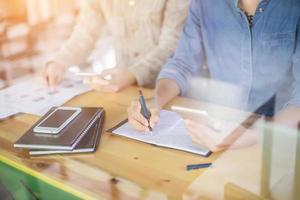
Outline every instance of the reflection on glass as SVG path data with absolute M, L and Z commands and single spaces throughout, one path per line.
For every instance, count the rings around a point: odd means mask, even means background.
M 300 170 L 299 166 L 300 146 L 300 138 L 298 130 L 285 127 L 263 120 L 259 120 L 251 131 L 258 137 L 258 143 L 253 145 L 237 149 L 229 148 L 218 157 L 213 163 L 213 167 L 209 168 L 191 184 L 183 195 L 184 199 L 239 199 L 240 196 L 244 199 L 299 199 L 299 176 Z M 236 144 L 242 139 L 243 135 L 235 141 Z

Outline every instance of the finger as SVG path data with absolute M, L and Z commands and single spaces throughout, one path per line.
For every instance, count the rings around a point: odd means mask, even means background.
M 212 152 L 218 152 L 223 150 L 227 148 L 226 147 L 222 147 L 214 146 L 215 147 L 211 147 L 210 150 Z
M 227 148 L 225 147 L 227 146 L 217 145 L 216 142 L 215 138 L 211 137 L 211 136 L 213 133 L 210 128 L 207 127 L 200 124 L 198 124 L 190 120 L 185 120 L 187 124 L 187 127 L 189 131 L 188 133 L 194 142 L 198 144 L 208 148 L 210 151 L 215 152 L 221 151 Z
M 132 105 L 128 108 L 127 113 L 128 111 L 129 118 L 133 118 L 134 119 L 140 123 L 148 127 L 148 123 L 147 118 L 146 120 L 140 112 L 140 104 L 137 102 L 136 101 L 132 102 Z
M 189 135 L 193 142 L 194 143 L 203 147 L 208 148 L 207 143 L 206 145 L 205 141 L 202 141 L 202 140 L 198 138 L 193 135 Z
M 109 85 L 106 85 L 98 84 L 92 81 L 88 82 L 84 82 L 89 85 L 90 85 L 91 88 L 97 91 L 106 92 L 111 92 L 111 87 L 110 89 Z
M 131 126 L 135 129 L 139 131 L 143 131 L 144 132 L 148 131 L 148 127 L 146 126 L 145 126 L 138 121 L 133 118 L 129 118 L 128 121 Z
M 112 68 L 110 69 L 106 69 L 101 72 L 101 76 L 104 77 L 108 75 L 113 75 L 117 73 L 118 71 L 118 69 L 116 68 Z
M 159 115 L 159 111 L 156 109 L 150 109 L 151 116 L 150 119 L 150 127 L 152 127 L 152 129 L 159 120 L 160 116 Z
M 56 76 L 55 76 L 53 80 L 53 85 L 50 87 L 52 91 L 56 90 L 61 80 L 61 79 L 60 75 Z
M 48 81 L 50 89 L 53 89 L 51 90 L 55 89 L 56 86 L 58 82 L 58 78 L 56 74 L 54 74 L 50 76 L 48 74 Z
M 190 120 L 185 120 L 185 122 L 187 126 L 189 136 L 191 137 L 194 142 L 203 146 L 208 147 L 207 138 L 204 134 L 205 134 L 203 129 L 201 125 L 199 125 L 196 123 Z
M 91 81 L 92 82 L 95 84 L 104 85 L 109 85 L 110 83 L 110 81 L 104 79 L 100 76 L 96 76 L 98 77 L 93 77 Z
M 150 111 L 151 115 L 155 118 L 159 118 L 159 110 L 155 108 L 151 108 Z
M 104 79 L 108 81 L 116 81 L 114 80 L 113 80 L 113 76 L 111 75 L 105 75 L 107 76 L 103 76 L 103 80 Z
M 91 77 L 84 77 L 83 79 L 83 83 L 88 84 L 90 84 L 92 82 L 93 78 Z
M 120 87 L 119 86 L 114 84 L 112 84 L 108 85 L 108 87 L 109 91 L 114 93 L 119 91 L 120 89 Z
M 118 87 L 117 87 L 113 85 L 102 85 L 94 84 L 94 87 L 96 87 L 98 91 L 109 93 L 114 93 L 118 91 Z
M 140 103 L 137 101 L 133 101 L 130 106 L 127 110 L 129 118 L 133 118 L 134 119 L 148 128 L 149 125 L 147 119 L 140 113 L 141 107 Z
M 212 144 L 210 141 L 205 138 L 201 138 L 197 137 L 197 135 L 192 133 L 195 130 L 190 129 L 189 132 L 189 134 L 191 138 L 194 143 L 202 146 L 209 149 L 210 151 L 215 152 L 219 151 L 222 149 L 220 148 L 216 145 Z
M 141 105 L 140 105 L 138 101 L 133 101 L 127 109 L 127 113 L 129 118 L 133 116 L 131 115 L 135 115 L 136 113 L 140 114 Z
M 200 130 L 195 130 L 189 127 L 186 129 L 188 129 L 188 133 L 190 137 L 194 143 L 200 145 L 204 147 L 207 147 L 207 145 L 205 141 L 198 137 L 197 136 L 196 132 L 194 131 L 198 131 Z
M 196 121 L 189 118 L 185 118 L 184 121 L 186 124 L 193 126 L 200 126 L 201 125 L 202 127 L 202 122 Z
M 48 69 L 49 68 L 45 67 L 42 74 L 43 74 L 43 83 L 49 87 L 49 74 Z
M 141 109 L 141 105 L 140 105 L 139 101 L 133 101 L 130 106 L 128 110 L 130 114 L 131 113 L 138 112 L 139 113 Z
M 137 101 L 133 101 L 133 103 L 132 101 L 130 105 L 127 109 L 128 118 L 129 117 L 132 115 L 132 113 L 137 112 L 137 109 L 136 109 L 138 106 L 138 102 Z
M 204 125 L 200 123 L 189 119 L 185 119 L 184 121 L 187 126 L 192 127 L 195 129 L 198 129 L 205 133 L 212 132 L 209 128 Z
M 48 71 L 47 73 L 47 68 L 44 68 L 42 72 L 43 80 L 46 81 L 47 81 Z
M 101 86 L 97 84 L 95 84 L 91 82 L 89 83 L 87 83 L 92 89 L 98 91 L 102 91 L 103 90 Z
M 42 85 L 48 86 L 49 85 L 48 82 L 48 78 L 46 74 L 45 76 L 44 72 L 41 79 L 39 79 L 39 80 Z
M 145 119 L 141 113 L 132 113 L 130 116 L 131 118 L 137 121 L 141 124 L 142 124 L 147 127 L 149 126 L 147 119 Z
M 150 127 L 153 128 L 154 128 L 154 127 L 159 120 L 159 117 L 155 118 L 151 117 L 150 120 Z
M 94 82 L 90 82 L 89 84 L 91 88 L 97 91 L 104 92 L 110 92 L 110 91 L 109 87 L 105 85 L 95 84 Z
M 223 149 L 222 146 L 217 145 L 215 140 L 212 136 L 211 138 L 211 130 L 208 128 L 200 124 L 200 125 L 190 121 L 188 124 L 187 129 L 188 127 L 188 133 L 194 142 L 207 148 L 213 152 L 221 151 Z
M 218 133 L 216 133 L 216 131 L 212 129 L 212 128 L 205 124 L 197 123 L 193 121 L 189 120 L 191 121 L 187 122 L 188 126 L 193 129 L 199 131 L 195 132 L 197 137 L 202 139 L 206 141 L 210 144 L 216 145 L 219 140 L 220 136 L 220 134 Z
M 207 144 L 207 142 L 210 137 L 207 133 L 207 130 L 201 125 L 193 123 L 187 123 L 187 128 L 189 131 L 189 135 L 194 137 L 202 141 L 205 141 Z

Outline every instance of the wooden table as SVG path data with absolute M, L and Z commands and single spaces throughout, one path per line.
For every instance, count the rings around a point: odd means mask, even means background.
M 186 171 L 186 165 L 192 163 L 213 162 L 219 154 L 214 154 L 207 158 L 192 154 L 170 149 L 157 147 L 107 133 L 105 130 L 114 126 L 127 117 L 126 110 L 132 100 L 137 99 L 137 94 L 138 88 L 131 87 L 121 92 L 116 94 L 103 93 L 94 91 L 78 96 L 65 104 L 69 106 L 78 106 L 103 107 L 106 111 L 106 118 L 104 126 L 104 130 L 98 150 L 93 154 L 62 155 L 38 157 L 30 157 L 26 151 L 13 148 L 14 142 L 26 132 L 39 118 L 28 114 L 21 114 L 7 120 L 0 122 L 0 161 L 5 163 L 60 189 L 70 193 L 80 198 L 87 199 L 141 199 L 145 198 L 160 199 L 181 199 L 183 194 L 188 186 L 205 170 Z M 143 89 L 144 94 L 147 99 L 153 97 L 153 91 L 148 89 Z M 178 98 L 170 104 L 184 104 L 187 100 L 183 98 Z
M 111 134 L 105 131 L 122 121 L 128 116 L 126 110 L 132 100 L 137 99 L 138 87 L 131 87 L 116 94 L 101 93 L 93 91 L 79 96 L 66 103 L 67 106 L 105 107 L 106 113 L 106 118 L 99 148 L 95 153 L 71 155 L 62 155 L 38 157 L 29 157 L 27 151 L 13 148 L 13 143 L 27 131 L 39 118 L 28 114 L 22 114 L 0 122 L 0 192 L 1 190 L 1 179 L 7 181 L 10 186 L 9 190 L 18 190 L 16 196 L 22 199 L 133 199 L 203 199 L 203 194 L 210 199 L 238 199 L 242 198 L 259 199 L 262 194 L 260 190 L 261 182 L 261 152 L 260 145 L 255 145 L 236 150 L 231 150 L 213 154 L 207 158 L 193 154 L 165 148 L 158 147 Z M 216 113 L 228 121 L 231 117 L 234 121 L 248 117 L 248 113 L 181 97 L 177 97 L 166 108 L 175 105 L 209 110 L 210 114 Z M 191 171 L 186 171 L 186 165 L 193 163 L 204 163 L 213 161 L 213 167 L 209 169 L 202 169 Z M 153 91 L 148 89 L 142 89 L 147 100 L 153 98 Z M 28 193 L 38 193 L 38 198 L 34 197 Z M 28 191 L 26 187 L 33 188 L 33 192 Z M 20 185 L 14 188 L 14 184 Z

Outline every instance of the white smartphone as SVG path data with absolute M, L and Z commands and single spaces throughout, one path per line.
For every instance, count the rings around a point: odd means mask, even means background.
M 57 134 L 72 121 L 75 117 L 79 115 L 81 111 L 81 108 L 75 107 L 58 107 L 36 126 L 34 127 L 33 131 L 38 133 Z

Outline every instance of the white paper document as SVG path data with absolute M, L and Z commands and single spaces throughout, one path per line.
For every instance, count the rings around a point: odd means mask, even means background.
M 9 100 L 7 101 L 2 98 L 0 94 L 0 119 L 4 119 L 8 117 L 16 114 L 20 112 L 10 104 L 12 103 L 9 103 Z
M 165 110 L 162 110 L 160 114 L 160 119 L 154 128 L 152 135 L 148 132 L 140 132 L 135 130 L 130 126 L 128 122 L 124 124 L 111 132 L 115 134 L 137 140 L 147 143 L 154 144 L 158 146 L 166 147 L 185 151 L 197 154 L 204 156 L 208 156 L 211 152 L 207 149 L 198 145 L 194 144 L 189 136 L 182 117 L 179 115 L 177 113 Z
M 43 116 L 51 107 L 56 106 L 60 106 L 72 98 L 87 91 L 92 90 L 89 86 L 82 84 L 82 81 L 77 79 L 65 79 L 59 86 L 56 90 L 50 91 L 47 87 L 30 80 L 17 84 L 0 91 L 0 119 L 3 119 L 15 114 L 20 113 L 25 113 Z

